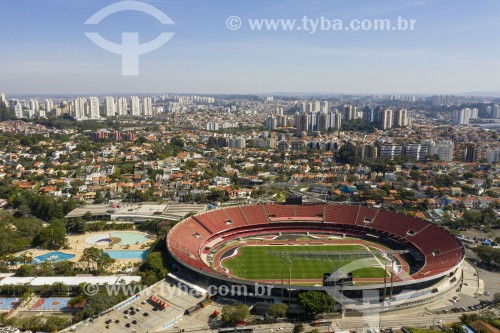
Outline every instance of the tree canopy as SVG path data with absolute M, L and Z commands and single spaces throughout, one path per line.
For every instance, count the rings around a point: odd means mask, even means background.
M 331 311 L 333 307 L 334 303 L 334 299 L 326 293 L 319 291 L 306 291 L 299 294 L 299 304 L 303 306 L 308 313 L 315 315 Z
M 250 317 L 250 311 L 248 306 L 244 304 L 239 303 L 232 305 L 225 305 L 222 309 L 222 321 L 226 324 L 233 326 L 237 323 L 245 321 L 246 319 Z
M 267 309 L 266 313 L 276 319 L 279 318 L 285 317 L 286 316 L 286 312 L 288 308 L 287 304 L 283 303 L 272 303 Z
M 91 247 L 83 250 L 83 254 L 81 258 L 81 261 L 87 264 L 87 267 L 92 270 L 94 270 L 99 273 L 103 273 L 116 261 L 110 257 L 108 253 L 104 252 L 104 250 L 95 247 Z

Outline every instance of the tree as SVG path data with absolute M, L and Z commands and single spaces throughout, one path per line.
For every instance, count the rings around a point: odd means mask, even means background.
M 113 264 L 114 264 L 115 260 L 110 257 L 109 254 L 100 249 L 98 249 L 95 247 L 92 247 L 84 249 L 83 254 L 81 258 L 81 261 L 86 263 L 88 268 L 96 271 L 99 273 L 103 272 Z
M 447 174 L 439 174 L 435 175 L 434 179 L 431 184 L 432 185 L 435 187 L 449 187 L 453 186 L 455 180 L 454 179 L 451 175 Z
M 74 264 L 73 262 L 64 260 L 64 261 L 57 262 L 53 264 L 53 270 L 56 275 L 67 276 L 73 276 L 77 274 L 74 270 Z
M 68 286 L 66 285 L 62 282 L 54 282 L 51 287 L 53 292 L 65 294 L 68 293 Z
M 88 221 L 91 220 L 92 220 L 93 216 L 91 212 L 89 211 L 88 211 L 84 214 L 83 218 Z
M 300 333 L 304 331 L 305 329 L 303 324 L 301 323 L 297 323 L 294 325 L 293 332 L 294 333 Z
M 44 330 L 50 332 L 56 332 L 61 330 L 69 325 L 69 322 L 64 318 L 59 317 L 55 316 L 49 316 L 46 320 L 45 326 Z
M 30 207 L 28 205 L 24 204 L 22 205 L 20 205 L 18 209 L 19 213 L 22 217 L 28 217 L 30 215 L 31 211 Z
M 334 304 L 334 299 L 327 294 L 323 292 L 317 291 L 307 291 L 299 294 L 299 304 L 303 306 L 308 313 L 315 315 L 331 311 Z
M 32 245 L 28 237 L 23 237 L 18 230 L 14 230 L 9 222 L 9 219 L 4 218 L 3 220 L 0 220 L 0 256 L 7 254 L 11 254 L 28 249 Z
M 284 303 L 272 303 L 267 309 L 266 313 L 276 319 L 278 318 L 285 317 L 288 306 Z
M 22 277 L 27 277 L 34 276 L 34 270 L 33 266 L 29 265 L 21 265 L 17 270 L 15 276 Z
M 76 201 L 72 199 L 70 199 L 65 201 L 64 201 L 62 205 L 63 212 L 65 215 L 74 210 L 78 205 Z
M 463 328 L 463 324 L 461 323 L 454 323 L 452 326 L 452 332 L 455 333 L 467 333 L 467 331 Z
M 16 119 L 16 117 L 15 112 L 8 108 L 7 107 L 4 103 L 0 102 L 0 121 L 12 120 Z
M 24 252 L 19 258 L 19 259 L 24 265 L 29 264 L 31 264 L 33 260 L 33 257 L 31 252 Z
M 184 148 L 184 141 L 181 137 L 177 136 L 175 136 L 171 138 L 170 144 L 176 148 L 179 149 L 180 147 L 180 149 Z
M 472 313 L 474 314 L 465 314 L 465 313 L 460 316 L 460 321 L 464 324 L 469 324 L 478 320 L 479 320 L 479 315 Z
M 96 193 L 94 200 L 94 204 L 100 204 L 104 202 L 104 198 L 103 194 L 101 190 L 97 190 Z
M 43 329 L 45 325 L 44 321 L 42 317 L 33 317 L 25 319 L 26 321 L 23 322 L 21 326 L 25 329 L 35 332 Z
M 42 247 L 50 249 L 59 249 L 63 247 L 63 246 L 67 244 L 66 230 L 66 226 L 64 220 L 60 219 L 56 219 L 51 222 L 49 226 L 44 229 L 40 234 L 38 238 L 38 242 Z
M 478 315 L 478 319 L 481 320 L 488 322 L 495 320 L 497 317 L 496 313 L 492 311 L 487 309 L 482 309 Z
M 11 222 L 16 228 L 17 234 L 22 237 L 25 237 L 32 240 L 44 229 L 43 224 L 40 220 L 35 218 L 31 217 L 29 218 L 21 218 L 15 219 Z M 32 245 L 37 245 L 36 243 Z
M 146 279 L 144 283 L 149 285 L 155 283 L 160 280 L 166 277 L 168 271 L 165 267 L 163 260 L 162 253 L 158 252 L 149 252 L 146 258 L 140 269 L 143 273 L 143 277 Z
M 233 326 L 238 322 L 242 322 L 246 320 L 246 319 L 250 317 L 250 311 L 248 306 L 244 304 L 239 303 L 232 305 L 225 305 L 222 309 L 222 319 L 225 324 Z
M 112 307 L 127 298 L 127 296 L 123 294 L 116 295 L 112 294 L 108 294 L 104 287 L 103 290 L 98 292 L 96 295 L 88 297 L 85 305 L 83 309 L 79 312 L 74 315 L 74 323 L 98 314 Z
M 500 306 L 500 292 L 496 292 L 493 296 L 493 300 L 492 298 L 493 303 L 496 307 Z
M 184 165 L 186 169 L 190 170 L 196 167 L 197 163 L 192 160 L 187 160 Z
M 473 249 L 473 250 L 477 255 L 481 261 L 489 265 L 493 263 L 500 265 L 500 249 L 491 247 L 486 245 L 481 245 Z
M 68 232 L 75 233 L 84 233 L 86 230 L 86 222 L 84 221 L 80 218 L 74 218 L 67 220 L 67 222 Z

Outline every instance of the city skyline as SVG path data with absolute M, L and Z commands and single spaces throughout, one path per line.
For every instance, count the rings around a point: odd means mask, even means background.
M 8 50 L 0 55 L 0 90 L 8 94 L 106 94 L 184 92 L 203 94 L 275 94 L 279 92 L 313 94 L 464 94 L 476 92 L 500 95 L 495 79 L 500 67 L 495 57 L 499 47 L 491 42 L 500 30 L 496 23 L 500 7 L 495 1 L 485 1 L 478 4 L 465 1 L 414 1 L 407 4 L 389 0 L 372 3 L 365 1 L 355 3 L 323 1 L 301 2 L 278 1 L 273 3 L 255 2 L 245 4 L 226 1 L 216 3 L 193 1 L 142 1 L 154 6 L 169 16 L 176 24 L 164 27 L 147 14 L 130 11 L 114 14 L 98 25 L 89 27 L 83 23 L 102 8 L 117 1 L 79 1 L 42 0 L 32 2 L 29 8 L 14 1 L 5 1 L 3 6 L 5 14 L 0 35 Z M 235 32 L 226 27 L 227 17 L 239 16 L 244 22 L 251 19 L 293 19 L 299 21 L 304 17 L 318 20 L 323 17 L 331 20 L 376 19 L 395 20 L 400 17 L 417 21 L 413 31 L 259 31 L 254 31 L 245 25 Z M 88 31 L 94 31 L 115 42 L 119 40 L 122 32 L 137 31 L 143 44 L 165 31 L 175 32 L 173 39 L 153 52 L 140 56 L 140 74 L 136 77 L 121 76 L 121 56 L 106 51 L 95 45 L 83 34 Z

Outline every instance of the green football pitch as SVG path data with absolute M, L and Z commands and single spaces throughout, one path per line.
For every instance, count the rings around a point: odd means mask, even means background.
M 290 272 L 290 265 L 286 260 L 283 267 L 281 257 L 268 254 L 269 251 L 277 252 L 284 251 L 290 252 L 297 251 L 367 251 L 364 247 L 356 245 L 322 245 L 300 246 L 286 246 L 276 245 L 274 246 L 243 246 L 237 249 L 240 255 L 226 259 L 222 262 L 222 266 L 230 270 L 232 275 L 242 278 L 256 280 L 267 280 L 280 281 L 282 277 L 282 270 L 284 270 L 284 279 L 288 280 Z M 324 273 L 331 273 L 337 269 L 338 259 L 333 259 L 330 261 L 298 259 L 292 259 L 291 276 L 292 280 L 307 279 L 322 279 Z M 368 257 L 363 259 L 362 267 L 357 268 L 352 271 L 353 277 L 360 278 L 382 278 L 384 275 L 384 269 L 374 257 Z M 353 259 L 341 260 L 341 266 L 349 264 Z

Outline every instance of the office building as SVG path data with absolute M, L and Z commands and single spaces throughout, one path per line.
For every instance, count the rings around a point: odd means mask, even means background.
M 266 126 L 268 130 L 275 130 L 277 127 L 277 119 L 273 114 L 266 119 Z
M 117 97 L 116 108 L 116 112 L 118 116 L 124 116 L 128 115 L 128 106 L 127 99 L 124 97 L 119 97 L 118 99 Z
M 378 120 L 380 129 L 384 129 L 383 130 L 391 128 L 393 124 L 393 111 L 390 109 L 383 109 L 378 112 Z
M 500 162 L 500 149 L 492 149 L 486 151 L 486 157 L 487 163 L 491 163 L 489 164 Z
M 219 124 L 216 122 L 208 122 L 206 125 L 206 130 L 209 131 L 218 131 L 219 129 Z
M 334 114 L 333 112 L 334 122 L 334 126 L 333 128 L 337 130 L 340 130 L 342 125 L 342 117 L 341 113 L 337 112 L 335 112 Z
M 46 112 L 50 112 L 54 109 L 54 105 L 52 100 L 50 99 L 46 99 L 44 102 L 44 108 Z
M 377 121 L 376 110 L 375 108 L 370 106 L 366 106 L 363 110 L 363 118 L 364 122 L 369 123 L 373 123 Z
M 90 97 L 88 103 L 88 115 L 90 119 L 96 119 L 100 118 L 100 106 L 99 99 L 96 97 Z
M 394 120 L 393 126 L 396 127 L 406 127 L 409 125 L 408 110 L 406 109 L 400 108 L 394 111 L 393 122 Z
M 322 101 L 320 107 L 320 112 L 326 114 L 329 112 L 329 106 L 328 101 Z
M 319 101 L 314 101 L 313 103 L 312 112 L 320 112 L 321 108 L 321 102 Z
M 426 140 L 421 144 L 425 144 L 428 146 L 428 150 L 430 155 L 437 155 L 440 160 L 443 161 L 449 162 L 453 161 L 454 149 L 454 145 L 453 141 L 449 140 L 445 140 L 437 143 L 432 140 Z
M 403 146 L 399 145 L 391 144 L 385 144 L 381 146 L 380 147 L 380 157 L 384 158 L 385 159 L 394 159 L 395 157 L 399 157 L 403 155 Z
M 140 116 L 141 114 L 140 101 L 139 97 L 135 96 L 132 96 L 130 99 L 130 114 L 133 116 Z
M 453 120 L 453 124 L 456 125 L 467 125 L 470 123 L 470 119 L 476 119 L 478 116 L 478 109 L 476 108 L 471 109 L 469 108 L 462 108 L 464 109 L 455 110 Z
M 38 111 L 40 109 L 38 100 L 35 100 L 31 99 L 30 101 L 30 105 L 29 109 L 33 111 Z
M 243 149 L 246 147 L 246 139 L 242 137 L 237 137 L 235 138 L 231 138 L 228 140 L 228 144 L 230 148 Z
M 73 117 L 78 120 L 87 118 L 86 117 L 85 112 L 85 108 L 86 102 L 84 98 L 79 97 L 75 99 L 73 105 Z
M 358 118 L 357 109 L 355 106 L 350 105 L 346 105 L 344 109 L 344 118 L 347 122 L 348 121 L 354 120 Z
M 376 145 L 372 144 L 361 144 L 361 143 L 355 145 L 354 150 L 356 157 L 361 160 L 366 160 L 374 158 L 376 158 L 378 154 L 378 148 Z
M 461 148 L 460 151 L 460 160 L 467 162 L 477 162 L 479 155 L 479 148 L 472 144 L 467 144 L 466 146 Z
M 492 109 L 492 118 L 499 119 L 500 119 L 500 106 L 497 104 L 495 104 Z
M 436 107 L 445 106 L 459 105 L 462 103 L 462 99 L 458 97 L 454 96 L 442 95 L 436 95 L 432 97 L 432 105 Z
M 418 161 L 425 160 L 428 154 L 428 147 L 426 144 L 406 143 L 404 146 L 404 155 L 412 158 Z
M 107 117 L 114 117 L 116 114 L 116 110 L 117 106 L 113 97 L 107 96 L 106 96 L 104 100 L 104 116 Z
M 142 103 L 142 114 L 146 116 L 150 116 L 153 115 L 152 97 L 144 97 Z

